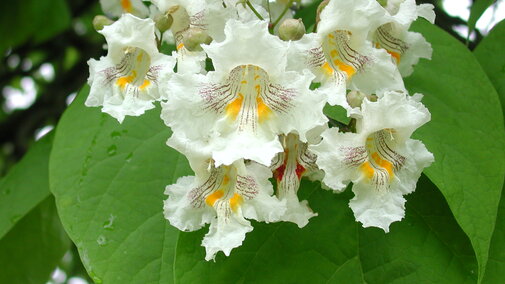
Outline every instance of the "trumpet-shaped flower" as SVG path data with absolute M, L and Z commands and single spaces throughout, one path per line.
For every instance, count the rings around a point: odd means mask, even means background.
M 303 68 L 298 64 L 307 64 L 323 84 L 330 82 L 331 86 L 323 89 L 328 95 L 328 101 L 331 105 L 342 104 L 346 108 L 345 95 L 346 89 L 358 90 L 368 93 L 375 93 L 382 90 L 404 90 L 403 81 L 395 65 L 385 51 L 373 48 L 372 42 L 367 39 L 370 32 L 376 29 L 386 20 L 386 11 L 374 0 L 330 0 L 320 15 L 320 20 L 317 27 L 317 35 L 310 35 L 298 42 L 292 44 L 296 54 L 300 50 L 306 49 L 305 59 L 295 58 L 289 62 L 297 61 L 300 63 L 292 63 L 293 68 Z
M 241 158 L 253 160 L 268 166 L 276 153 L 284 151 L 277 135 L 293 132 L 297 133 L 302 141 L 306 141 L 306 133 L 317 126 L 324 125 L 327 120 L 322 111 L 325 101 L 324 96 L 308 89 L 313 76 L 307 69 L 302 73 L 286 70 L 287 43 L 269 34 L 266 22 L 254 21 L 246 24 L 230 19 L 225 28 L 226 40 L 220 43 L 215 42 L 203 48 L 212 60 L 215 70 L 206 74 L 181 75 L 176 74 L 169 83 L 174 96 L 163 105 L 162 117 L 167 125 L 171 127 L 175 136 L 182 135 L 188 139 L 203 141 L 209 147 L 217 166 L 223 164 L 228 165 Z
M 430 120 L 430 113 L 418 100 L 418 96 L 410 97 L 402 93 L 391 92 L 386 94 L 376 102 L 364 101 L 362 105 L 362 118 L 357 120 L 357 133 L 341 133 L 334 127 L 322 133 L 322 143 L 308 148 L 317 155 L 317 165 L 325 172 L 324 183 L 337 192 L 344 190 L 347 184 L 352 181 L 355 196 L 349 204 L 357 220 L 362 223 L 364 227 L 372 226 L 381 228 L 387 232 L 390 224 L 403 218 L 405 201 L 403 195 L 413 192 L 422 170 L 433 162 L 433 156 L 419 140 L 409 139 L 414 130 Z
M 100 0 L 100 4 L 104 13 L 105 13 L 114 17 L 119 17 L 125 13 L 129 13 L 142 18 L 149 16 L 149 9 L 143 4 L 141 0 Z
M 304 227 L 308 222 L 311 217 L 318 216 L 309 207 L 306 200 L 300 202 L 298 198 L 297 194 L 302 176 L 308 176 L 317 174 L 319 172 L 316 163 L 316 156 L 307 149 L 308 144 L 301 142 L 295 134 L 289 134 L 287 135 L 282 135 L 281 139 L 284 150 L 276 156 L 271 165 L 277 185 L 277 196 L 281 201 L 286 200 L 286 211 L 282 218 L 283 221 L 288 221 L 296 223 L 300 228 Z
M 184 45 L 184 40 L 190 28 L 197 28 L 202 30 L 209 34 L 213 39 L 219 41 L 224 39 L 223 29 L 226 21 L 233 16 L 231 9 L 223 7 L 223 2 L 219 0 L 152 0 L 153 4 L 156 5 L 161 13 L 169 13 L 173 18 L 173 23 L 171 29 L 176 46 L 177 52 L 177 66 L 178 73 L 198 73 L 204 70 L 205 51 L 189 51 Z
M 160 90 L 161 84 L 167 81 L 173 73 L 175 61 L 172 57 L 159 53 L 156 46 L 154 24 L 151 19 L 141 19 L 129 14 L 124 14 L 118 21 L 100 31 L 105 36 L 108 46 L 108 53 L 98 61 L 91 58 L 88 62 L 90 69 L 90 75 L 88 82 L 91 87 L 90 94 L 86 101 L 86 106 L 103 106 L 102 110 L 122 122 L 126 115 L 137 116 L 154 107 L 153 101 L 162 99 L 163 95 Z
M 273 188 L 268 179 L 271 175 L 271 171 L 266 167 L 253 162 L 245 166 L 243 159 L 230 165 L 215 167 L 211 165 L 209 171 L 196 172 L 196 176 L 179 178 L 176 184 L 167 186 L 165 193 L 170 197 L 164 202 L 164 214 L 171 224 L 181 230 L 186 231 L 198 230 L 206 224 L 210 223 L 209 231 L 203 239 L 202 244 L 206 249 L 206 260 L 214 259 L 217 252 L 222 251 L 227 257 L 233 248 L 240 246 L 245 238 L 245 234 L 252 231 L 253 227 L 247 219 L 253 219 L 258 221 L 271 222 L 279 221 L 285 210 L 285 202 L 281 202 L 273 196 Z
M 413 65 L 417 64 L 420 58 L 431 59 L 432 50 L 431 46 L 424 38 L 421 34 L 407 31 L 412 23 L 419 17 L 422 17 L 433 23 L 435 18 L 432 4 L 426 4 L 416 5 L 415 0 L 390 1 L 387 4 L 386 9 L 390 20 L 386 23 L 377 28 L 373 34 L 373 39 L 375 46 L 385 49 L 394 59 L 397 64 L 400 71 L 403 76 L 409 76 L 413 71 Z

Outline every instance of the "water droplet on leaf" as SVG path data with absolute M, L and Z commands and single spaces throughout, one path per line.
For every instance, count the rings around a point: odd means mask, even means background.
M 115 131 L 111 133 L 111 138 L 116 139 L 120 137 L 121 136 L 121 132 L 117 131 Z
M 110 156 L 112 156 L 116 154 L 117 150 L 117 146 L 115 145 L 111 145 L 107 150 L 107 154 Z
M 106 238 L 102 235 L 101 235 L 97 238 L 97 242 L 99 246 L 104 246 L 108 243 L 107 242 Z
M 114 215 L 110 214 L 109 218 L 108 219 L 108 220 L 103 223 L 103 228 L 107 230 L 113 230 L 114 228 L 114 222 L 116 218 Z

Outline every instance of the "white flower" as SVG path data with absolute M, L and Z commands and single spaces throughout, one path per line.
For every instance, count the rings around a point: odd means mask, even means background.
M 433 24 L 435 17 L 432 4 L 426 4 L 416 5 L 415 0 L 409 0 L 393 1 L 389 0 L 385 9 L 388 11 L 390 20 L 386 23 L 381 25 L 373 34 L 373 40 L 376 46 L 385 49 L 395 60 L 402 75 L 407 76 L 413 72 L 413 65 L 417 64 L 420 58 L 431 59 L 432 50 L 431 46 L 424 38 L 421 34 L 407 31 L 412 23 L 419 17 L 423 17 Z
M 158 52 L 154 34 L 154 22 L 150 19 L 141 19 L 129 14 L 124 14 L 118 21 L 100 31 L 105 36 L 108 46 L 107 56 L 101 57 L 99 61 L 92 59 L 88 61 L 90 68 L 90 76 L 87 81 L 91 87 L 89 96 L 86 101 L 86 106 L 103 106 L 102 110 L 122 122 L 126 115 L 137 116 L 154 107 L 153 101 L 162 99 L 165 95 L 160 91 L 161 85 L 167 82 L 173 72 L 175 61 L 172 57 L 164 55 Z
M 170 82 L 170 87 L 174 94 L 163 106 L 162 117 L 167 125 L 171 127 L 175 135 L 184 135 L 187 139 L 202 141 L 211 148 L 212 156 L 218 166 L 222 164 L 228 165 L 241 158 L 253 160 L 268 166 L 275 154 L 283 150 L 277 135 L 293 132 L 297 133 L 302 141 L 306 142 L 306 133 L 315 127 L 325 124 L 327 120 L 322 111 L 325 101 L 321 94 L 310 91 L 309 86 L 313 77 L 308 70 L 301 74 L 293 71 L 286 71 L 286 43 L 268 33 L 266 22 L 254 21 L 246 24 L 230 19 L 225 28 L 226 40 L 219 43 L 215 42 L 203 48 L 214 63 L 215 70 L 204 76 L 200 74 L 175 75 Z
M 149 9 L 143 4 L 141 0 L 100 0 L 100 4 L 104 13 L 105 13 L 114 17 L 119 17 L 125 13 L 129 13 L 142 18 L 147 17 L 149 13 Z
M 217 252 L 222 251 L 227 257 L 233 248 L 240 246 L 245 238 L 245 234 L 253 229 L 248 219 L 267 222 L 277 222 L 285 211 L 285 202 L 281 202 L 272 196 L 273 192 L 272 186 L 268 179 L 271 175 L 271 171 L 267 167 L 252 163 L 246 166 L 242 159 L 229 166 L 215 167 L 211 165 L 208 171 L 196 172 L 196 177 L 181 177 L 177 183 L 166 187 L 166 193 L 169 197 L 164 204 L 164 214 L 171 224 L 181 230 L 186 231 L 198 230 L 206 224 L 210 223 L 209 231 L 203 239 L 202 244 L 206 249 L 206 260 L 214 259 Z
M 230 8 L 224 8 L 221 0 L 152 0 L 153 4 L 157 6 L 160 12 L 165 13 L 169 13 L 173 18 L 173 23 L 171 29 L 176 46 L 177 52 L 177 73 L 200 73 L 204 71 L 205 52 L 201 51 L 190 51 L 185 48 L 183 40 L 190 28 L 196 28 L 201 29 L 208 33 L 214 40 L 220 41 L 224 39 L 223 29 L 226 21 L 234 15 Z
M 302 176 L 308 176 L 318 174 L 318 169 L 316 163 L 316 156 L 307 149 L 308 143 L 302 143 L 295 134 L 289 134 L 287 135 L 282 135 L 281 139 L 284 150 L 276 156 L 271 165 L 277 185 L 277 196 L 281 201 L 286 200 L 287 210 L 280 220 L 294 222 L 301 228 L 305 226 L 311 217 L 318 216 L 309 207 L 306 200 L 300 202 L 298 198 L 297 194 Z
M 317 35 L 306 35 L 303 40 L 292 43 L 292 49 L 297 53 L 301 50 L 307 50 L 305 58 L 294 58 L 290 62 L 296 60 L 309 66 L 323 84 L 322 90 L 328 95 L 328 102 L 332 105 L 338 104 L 348 108 L 345 98 L 346 89 L 357 90 L 372 94 L 384 90 L 404 90 L 403 81 L 396 67 L 392 62 L 390 57 L 385 51 L 373 48 L 372 42 L 367 39 L 370 33 L 386 20 L 385 10 L 374 0 L 331 0 L 320 14 L 320 20 L 317 27 Z M 295 64 L 291 64 L 292 68 L 302 68 Z
M 420 141 L 410 139 L 411 134 L 419 127 L 430 120 L 430 113 L 418 100 L 419 96 L 409 97 L 402 93 L 391 92 L 386 94 L 376 102 L 364 101 L 362 105 L 362 119 L 357 120 L 357 133 L 341 133 L 335 128 L 331 128 L 322 134 L 323 139 L 320 144 L 308 148 L 318 156 L 317 165 L 325 172 L 324 183 L 337 192 L 344 190 L 347 184 L 352 181 L 355 197 L 350 201 L 350 206 L 354 212 L 356 219 L 362 223 L 364 227 L 372 226 L 381 228 L 387 232 L 391 223 L 402 219 L 404 215 L 404 195 L 413 192 L 422 170 L 433 162 L 433 156 Z

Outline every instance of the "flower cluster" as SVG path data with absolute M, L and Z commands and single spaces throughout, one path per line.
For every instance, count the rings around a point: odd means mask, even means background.
M 419 59 L 431 57 L 431 47 L 420 34 L 409 31 L 410 24 L 420 16 L 433 23 L 434 15 L 432 5 L 416 5 L 415 0 L 390 0 L 382 5 L 375 0 L 324 0 L 319 7 L 314 32 L 306 33 L 302 22 L 293 18 L 290 8 L 300 5 L 299 1 L 221 0 L 153 0 L 148 4 L 139 0 L 100 0 L 104 11 L 111 17 L 120 17 L 113 23 L 106 22 L 100 32 L 106 37 L 108 54 L 99 60 L 89 60 L 91 89 L 86 106 L 99 106 L 121 123 L 126 116 L 137 116 L 154 107 L 154 101 L 161 101 L 163 122 L 174 131 L 167 144 L 186 156 L 195 175 L 182 178 L 166 188 L 167 199 L 164 204 L 164 215 L 172 225 L 183 231 L 194 231 L 211 224 L 202 244 L 206 249 L 206 260 L 213 259 L 219 250 L 228 256 L 232 249 L 241 245 L 247 233 L 253 229 L 249 220 L 269 222 L 288 221 L 303 227 L 316 215 L 306 200 L 300 201 L 297 195 L 302 177 L 318 180 L 334 192 L 342 192 L 352 181 L 354 197 L 349 204 L 357 219 L 364 227 L 373 226 L 388 231 L 390 223 L 403 219 L 405 204 L 403 195 L 413 192 L 422 170 L 433 162 L 433 156 L 420 141 L 409 138 L 415 130 L 430 120 L 430 114 L 420 101 L 422 94 L 408 95 L 401 76 L 408 76 Z M 345 108 L 352 123 L 344 129 L 329 126 L 329 118 L 322 112 L 325 105 Z M 171 54 L 161 54 L 159 46 L 165 42 L 176 47 Z

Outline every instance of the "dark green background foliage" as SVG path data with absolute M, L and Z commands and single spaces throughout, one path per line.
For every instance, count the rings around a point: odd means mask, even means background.
M 375 228 L 362 228 L 347 205 L 353 193 L 334 194 L 321 188 L 319 183 L 303 181 L 299 195 L 319 214 L 303 230 L 290 223 L 263 224 L 257 222 L 241 247 L 234 249 L 229 257 L 218 254 L 215 262 L 205 262 L 201 240 L 207 229 L 189 233 L 179 232 L 164 219 L 162 209 L 165 186 L 176 182 L 178 177 L 192 174 L 185 157 L 164 144 L 171 133 L 159 118 L 160 106 L 140 117 L 127 117 L 122 125 L 96 108 L 86 108 L 83 104 L 89 90 L 85 83 L 88 74 L 86 61 L 104 54 L 102 47 L 104 40 L 90 27 L 91 19 L 100 12 L 98 4 L 92 1 L 26 0 L 0 2 L 0 52 L 4 55 L 0 69 L 0 87 L 18 86 L 21 78 L 28 76 L 35 79 L 38 97 L 33 105 L 24 110 L 0 111 L 0 174 L 4 174 L 0 181 L 0 283 L 45 283 L 56 266 L 71 276 L 79 276 L 98 283 L 501 283 L 505 276 L 505 202 L 502 197 L 505 167 L 505 136 L 503 114 L 505 99 L 505 22 L 501 22 L 485 38 L 478 34 L 475 40 L 467 43 L 451 29 L 454 25 L 465 24 L 472 29 L 479 17 L 492 1 L 474 1 L 469 22 L 447 16 L 436 0 L 437 27 L 420 20 L 412 28 L 423 34 L 434 48 L 432 61 L 422 60 L 405 82 L 410 91 L 424 94 L 423 102 L 432 114 L 432 120 L 414 134 L 436 157 L 435 163 L 424 172 L 414 193 L 407 196 L 405 220 L 392 224 L 389 234 Z M 313 26 L 317 3 L 296 13 L 308 27 Z M 55 70 L 54 79 L 48 81 L 37 77 L 38 68 L 44 63 L 51 63 Z M 348 123 L 340 109 L 327 106 L 324 112 L 337 123 Z M 55 131 L 36 142 L 32 139 L 37 128 L 55 124 Z M 6 64 L 14 56 L 32 63 L 30 68 Z M 80 90 L 76 100 L 66 109 L 65 97 Z

